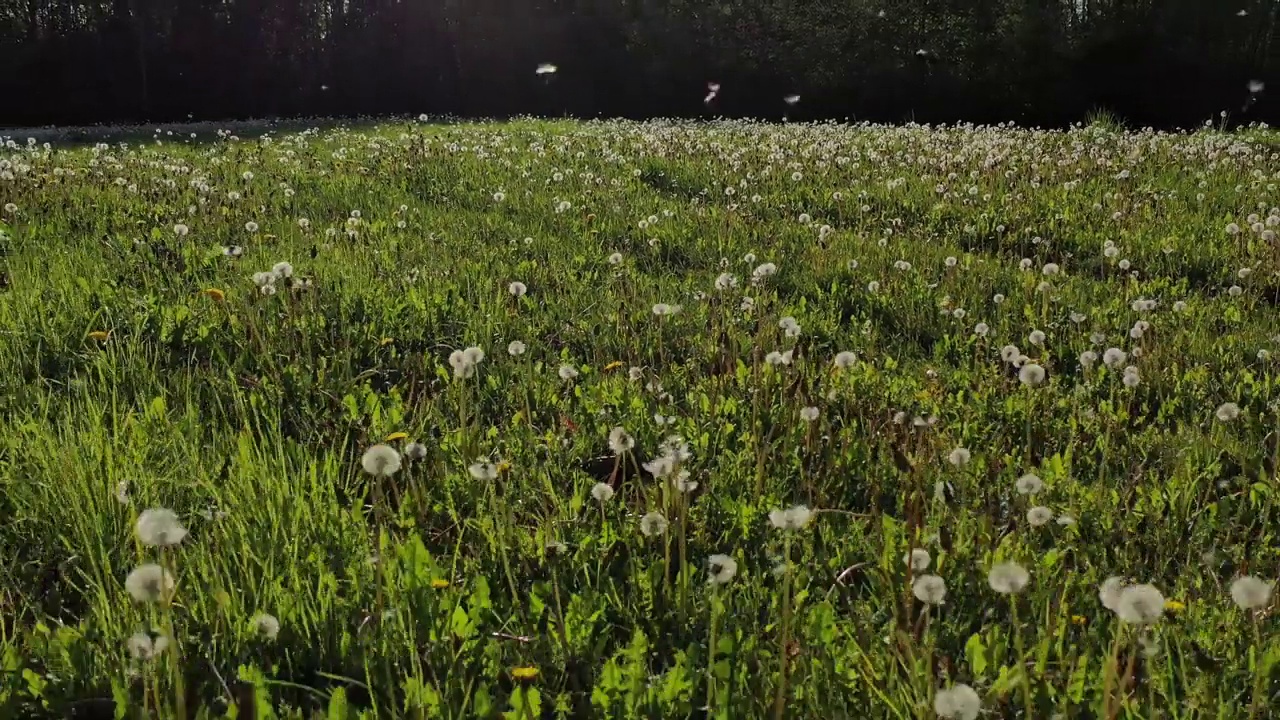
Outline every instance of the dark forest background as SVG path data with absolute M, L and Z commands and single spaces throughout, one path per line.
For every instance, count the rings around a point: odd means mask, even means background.
M 1280 0 L 0 0 L 0 126 L 311 115 L 416 114 L 483 116 L 566 113 L 581 116 L 782 116 L 784 94 L 801 94 L 792 119 L 835 117 L 892 121 L 1005 121 L 1060 126 L 1104 109 L 1135 125 L 1195 126 L 1227 109 L 1234 121 L 1269 120 L 1280 117 L 1280 39 L 1276 39 Z M 702 104 L 707 80 L 721 82 L 722 90 L 710 108 Z M 554 76 L 536 76 L 534 70 L 544 61 L 559 66 Z M 1252 79 L 1273 85 L 1252 97 L 1247 86 Z

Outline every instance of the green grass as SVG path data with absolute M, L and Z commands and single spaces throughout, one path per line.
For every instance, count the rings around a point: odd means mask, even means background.
M 390 125 L 250 139 L 6 150 L 0 304 L 0 707 L 6 716 L 253 717 L 506 717 L 931 718 L 939 688 L 972 685 L 988 717 L 1266 717 L 1276 703 L 1280 633 L 1269 609 L 1240 610 L 1228 590 L 1238 576 L 1277 577 L 1277 372 L 1280 289 L 1280 226 L 1280 147 L 1273 133 L 1135 134 L 1099 124 L 1065 133 L 993 128 L 519 122 L 508 124 Z M 1124 625 L 1098 598 L 1101 582 L 1116 575 L 1155 585 L 1172 604 L 1151 626 Z M 172 508 L 190 533 L 172 548 L 147 547 L 133 528 L 145 508 Z M 177 588 L 156 604 L 134 603 L 124 579 L 149 561 L 169 568 Z M 645 469 L 671 434 L 688 442 L 688 493 Z M 426 456 L 381 479 L 362 471 L 362 454 L 379 442 L 400 450 L 418 440 Z M 947 596 L 934 608 L 912 598 L 911 549 L 926 548 Z M 1025 591 L 1004 597 L 988 587 L 988 569 L 1008 560 L 1030 572 Z M 1026 388 L 1000 353 L 1008 343 L 1048 372 L 1043 386 Z M 139 631 L 173 639 L 154 660 L 132 658 L 127 641 Z M 803 529 L 775 530 L 769 512 L 799 504 L 817 511 Z M 450 353 L 475 345 L 486 353 L 471 378 L 454 378 Z M 1122 366 L 1082 368 L 1080 353 L 1116 347 L 1130 354 Z M 252 277 L 284 260 L 294 271 L 264 295 Z M 635 436 L 635 449 L 616 462 L 607 442 L 614 426 Z M 709 585 L 709 556 L 733 557 L 737 576 Z M 639 518 L 656 511 L 670 522 L 666 534 L 646 537 Z M 1039 495 L 1019 495 L 1014 482 L 1028 472 L 1044 479 Z M 1030 525 L 1033 505 L 1077 522 Z M 258 631 L 263 612 L 280 621 L 274 639 Z M 1242 409 L 1231 423 L 1214 419 L 1226 401 Z M 766 262 L 778 272 L 753 285 L 752 270 Z M 472 476 L 478 462 L 494 463 L 496 479 Z M 948 461 L 955 447 L 971 451 L 965 467 Z M 766 355 L 787 350 L 792 363 L 771 366 Z M 603 481 L 616 491 L 603 503 L 592 492 Z

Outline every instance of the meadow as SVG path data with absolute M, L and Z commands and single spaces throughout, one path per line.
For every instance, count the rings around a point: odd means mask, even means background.
M 0 714 L 10 717 L 321 718 L 1270 718 L 1280 706 L 1280 643 L 1272 585 L 1279 571 L 1280 346 L 1280 135 L 1264 128 L 1166 133 L 1096 124 L 1059 131 L 974 126 L 540 121 L 446 124 L 408 121 L 250 134 L 150 132 L 97 144 L 10 140 L 0 159 Z

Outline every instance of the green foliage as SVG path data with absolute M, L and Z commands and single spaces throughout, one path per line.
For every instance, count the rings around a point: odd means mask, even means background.
M 236 138 L 7 151 L 0 301 L 0 590 L 0 706 L 7 715 L 333 718 L 394 717 L 929 717 L 940 691 L 963 682 L 999 717 L 1262 717 L 1274 692 L 1280 649 L 1271 612 L 1236 608 L 1229 588 L 1238 576 L 1277 576 L 1276 343 L 1280 343 L 1277 146 L 1272 134 L 1125 132 L 1103 121 L 1065 133 L 982 127 L 520 122 L 459 125 L 394 124 Z M 1099 601 L 1099 585 L 1112 574 L 1155 585 L 1174 604 L 1149 628 L 1124 627 Z M 175 547 L 149 547 L 135 530 L 144 509 L 172 508 L 188 533 Z M 177 579 L 171 596 L 135 603 L 125 580 L 142 563 L 159 563 Z M 987 571 L 1014 560 L 1031 574 L 1021 594 L 997 595 Z M 402 464 L 388 477 L 371 476 L 365 452 L 383 443 Z M 922 572 L 945 581 L 945 602 L 927 607 L 912 591 Z M 1128 355 L 1113 367 L 1081 360 L 1114 346 Z M 1014 363 L 1044 368 L 1044 384 L 1026 387 Z M 608 442 L 615 426 L 635 439 L 620 459 Z M 1034 498 L 1014 488 L 1026 472 L 1044 482 Z M 929 551 L 929 567 L 906 567 L 912 549 Z M 469 372 L 463 349 L 485 353 Z M 770 514 L 800 504 L 814 515 Z M 1228 401 L 1240 416 L 1217 419 Z

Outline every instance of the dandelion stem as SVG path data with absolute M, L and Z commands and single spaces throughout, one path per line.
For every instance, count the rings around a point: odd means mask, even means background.
M 708 648 L 707 684 L 705 710 L 707 717 L 712 717 L 715 694 L 715 667 L 717 643 L 717 626 L 719 603 L 719 597 L 714 585 L 711 591 Z
M 1035 717 L 1031 690 L 1026 662 L 1026 656 L 1022 634 L 1022 629 L 1018 617 L 1016 594 L 1010 594 L 1011 618 L 1014 629 L 1015 645 L 1018 656 L 1019 676 L 1022 682 L 1024 699 L 1026 711 L 1026 717 L 1030 718 Z
M 781 627 L 779 649 L 779 680 L 775 694 L 773 715 L 776 720 L 781 720 L 784 716 L 788 685 L 789 658 L 791 607 L 792 572 L 790 562 L 790 534 L 784 538 L 784 547 L 783 560 L 784 568 Z

